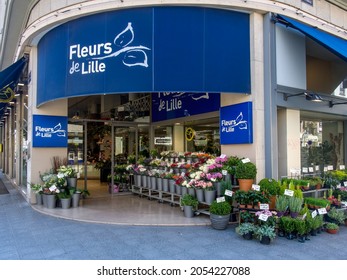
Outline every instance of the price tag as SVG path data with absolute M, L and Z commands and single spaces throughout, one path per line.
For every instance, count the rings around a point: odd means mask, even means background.
M 331 165 L 328 166 L 328 171 L 329 171 L 333 170 L 333 166 Z
M 313 219 L 314 218 L 318 215 L 316 214 L 318 214 L 316 210 L 314 210 L 311 215 Z
M 269 210 L 269 204 L 260 204 L 259 207 L 261 210 Z
M 314 168 L 313 167 L 309 167 L 309 172 L 313 173 L 314 172 Z
M 340 165 L 340 170 L 345 170 L 345 165 Z
M 185 176 L 185 172 L 182 172 L 181 175 L 183 178 Z
M 291 196 L 292 197 L 294 195 L 294 191 L 292 190 L 286 189 L 284 193 L 284 195 Z
M 302 218 L 302 220 L 306 220 L 305 219 L 307 215 L 307 213 L 305 213 Z
M 191 164 L 191 160 L 189 160 L 191 159 L 187 160 L 187 164 Z
M 327 213 L 326 208 L 319 208 L 318 211 L 319 214 L 322 215 Z
M 169 171 L 171 173 L 173 173 L 173 169 L 171 167 Z
M 77 179 L 81 178 L 80 177 L 80 172 L 77 172 Z
M 219 197 L 216 199 L 217 203 L 224 202 L 225 201 L 225 197 L 223 196 L 221 197 Z
M 338 189 L 342 188 L 341 187 L 341 184 L 340 183 L 335 187 Z
M 249 158 L 246 158 L 241 160 L 243 162 L 241 163 L 246 163 L 250 162 L 250 159 Z
M 223 159 L 227 157 L 226 156 L 225 154 L 221 154 L 220 157 L 221 158 Z
M 260 214 L 258 219 L 266 222 L 267 221 L 269 216 L 264 214 Z
M 226 170 L 222 170 L 222 175 L 224 175 L 224 176 L 228 174 L 228 171 Z
M 344 186 L 347 187 L 347 181 L 344 181 Z
M 258 191 L 260 191 L 260 186 L 255 184 L 252 184 L 252 189 Z
M 303 173 L 308 173 L 308 168 L 307 167 L 303 167 L 302 170 Z
M 328 171 L 328 168 L 326 167 L 324 167 L 324 172 Z
M 315 165 L 315 170 L 318 171 L 320 170 L 320 166 L 318 164 L 316 167 Z
M 225 195 L 231 197 L 233 196 L 233 191 L 229 190 L 225 190 Z

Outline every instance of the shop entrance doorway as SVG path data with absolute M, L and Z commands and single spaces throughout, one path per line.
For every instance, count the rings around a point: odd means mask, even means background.
M 89 190 L 92 185 L 93 189 L 98 188 L 97 193 L 102 194 L 115 194 L 126 193 L 130 191 L 132 177 L 126 176 L 124 170 L 129 163 L 135 163 L 141 155 L 147 155 L 149 152 L 149 143 L 150 123 L 116 121 L 110 120 L 70 119 L 68 130 L 68 163 L 74 166 L 78 170 L 80 175 L 79 186 L 85 190 Z

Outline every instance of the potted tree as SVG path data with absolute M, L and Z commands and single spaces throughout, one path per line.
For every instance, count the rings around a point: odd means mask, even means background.
M 270 209 L 274 209 L 275 208 L 276 200 L 276 196 L 279 194 L 280 190 L 280 184 L 277 180 L 270 178 L 263 178 L 258 184 L 260 187 L 260 191 L 265 194 L 264 195 L 268 197 L 270 201 L 270 206 L 269 204 Z
M 194 217 L 195 209 L 196 211 L 199 203 L 198 200 L 194 197 L 188 194 L 185 194 L 181 199 L 181 205 L 183 206 L 184 216 L 189 218 Z
M 295 221 L 295 229 L 298 235 L 298 240 L 300 243 L 304 243 L 305 242 L 306 230 L 306 224 L 305 220 L 300 218 L 296 218 Z
M 231 207 L 230 203 L 226 201 L 218 202 L 216 200 L 211 203 L 211 204 L 209 209 L 210 213 L 211 226 L 215 229 L 226 229 L 229 223 L 230 215 L 231 211 Z
M 254 163 L 250 162 L 243 163 L 241 160 L 236 166 L 235 175 L 238 180 L 239 184 L 239 189 L 245 191 L 249 191 L 252 187 L 252 185 L 256 177 L 257 171 L 257 169 Z

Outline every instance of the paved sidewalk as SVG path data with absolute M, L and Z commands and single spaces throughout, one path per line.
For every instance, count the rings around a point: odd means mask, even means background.
M 343 226 L 338 234 L 334 235 L 323 233 L 302 244 L 295 240 L 288 240 L 284 238 L 276 238 L 271 245 L 263 245 L 255 240 L 248 241 L 243 239 L 235 233 L 235 226 L 229 226 L 227 230 L 217 231 L 208 226 L 188 226 L 180 227 L 111 225 L 81 222 L 57 218 L 40 213 L 34 210 L 4 176 L 0 172 L 0 176 L 10 193 L 0 195 L 0 260 L 7 260 L 162 260 L 311 260 L 347 260 L 347 227 Z

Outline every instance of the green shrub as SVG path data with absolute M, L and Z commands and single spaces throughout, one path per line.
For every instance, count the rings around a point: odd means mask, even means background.
M 227 215 L 231 213 L 231 206 L 227 201 L 219 202 L 216 201 L 216 200 L 211 203 L 210 208 L 209 210 L 211 214 L 220 215 Z

